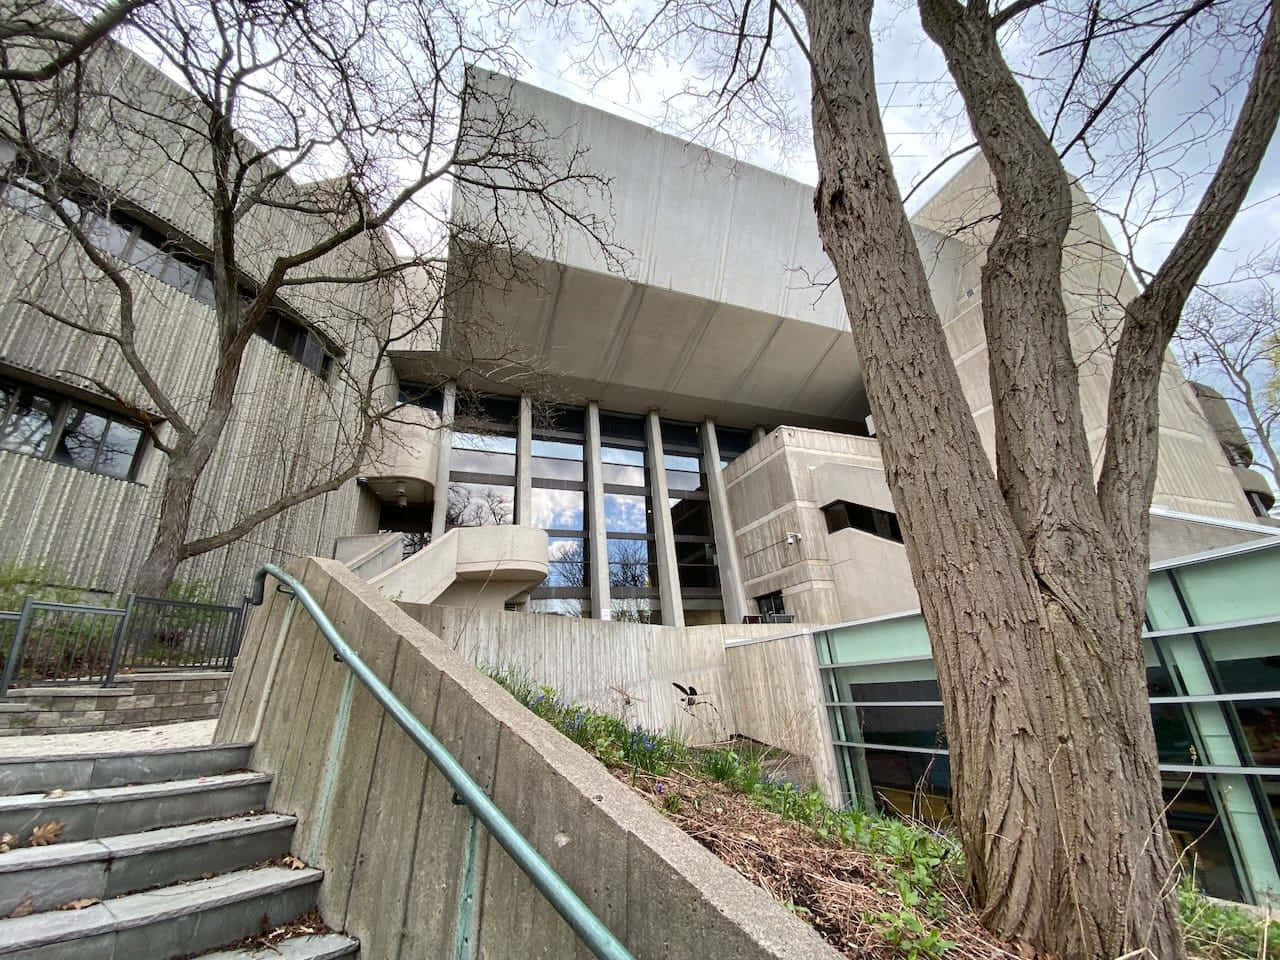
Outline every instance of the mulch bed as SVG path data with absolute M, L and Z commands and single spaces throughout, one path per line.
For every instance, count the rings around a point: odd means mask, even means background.
M 829 944 L 848 958 L 898 960 L 904 953 L 881 937 L 879 913 L 897 914 L 904 909 L 891 863 L 864 852 L 835 843 L 822 843 L 809 829 L 758 806 L 747 797 L 722 784 L 677 772 L 656 776 L 626 769 L 613 771 L 677 825 L 723 861 L 807 921 Z M 984 930 L 963 897 L 959 881 L 944 868 L 936 881 L 948 905 L 945 920 L 935 921 L 916 911 L 924 922 L 938 929 L 944 938 L 957 944 L 945 953 L 947 960 L 1025 957 Z M 672 794 L 680 796 L 678 811 L 670 810 Z

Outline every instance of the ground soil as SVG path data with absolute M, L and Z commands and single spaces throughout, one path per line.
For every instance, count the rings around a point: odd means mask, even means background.
M 904 908 L 891 862 L 844 845 L 820 842 L 809 828 L 760 807 L 746 796 L 725 785 L 677 772 L 655 776 L 626 769 L 613 772 L 698 842 L 815 928 L 836 949 L 851 959 L 900 960 L 907 952 L 889 943 L 881 932 L 886 926 L 882 913 L 899 914 Z M 983 928 L 964 898 L 959 881 L 944 865 L 935 880 L 947 904 L 943 920 L 918 915 L 956 945 L 945 952 L 946 960 L 979 960 L 1035 956 L 1000 941 Z M 679 796 L 678 811 L 670 797 Z

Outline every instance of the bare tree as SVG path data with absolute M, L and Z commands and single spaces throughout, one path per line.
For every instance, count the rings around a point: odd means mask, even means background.
M 23 81 L 48 80 L 64 68 L 72 64 L 102 41 L 131 15 L 153 0 L 112 0 L 98 8 L 86 7 L 87 18 L 83 18 L 74 11 L 42 0 L 13 0 L 4 11 L 4 19 L 0 23 L 0 43 L 12 52 L 22 49 L 28 54 L 21 66 L 0 66 L 0 81 Z
M 42 64 L 63 58 L 56 39 L 0 49 L 0 68 L 12 71 L 0 103 L 0 136 L 14 156 L 5 173 L 6 195 L 27 194 L 26 210 L 58 224 L 60 232 L 35 234 L 20 259 L 48 264 L 51 280 L 19 298 L 21 307 L 106 345 L 123 367 L 111 384 L 88 368 L 63 372 L 88 379 L 136 413 L 167 460 L 156 535 L 133 587 L 142 594 L 163 594 L 180 562 L 231 543 L 271 517 L 353 479 L 385 424 L 403 409 L 388 392 L 388 352 L 424 336 L 438 344 L 443 313 L 471 283 L 501 284 L 519 274 L 524 233 L 501 217 L 503 194 L 519 199 L 523 220 L 582 230 L 610 254 L 605 219 L 583 210 L 582 199 L 607 192 L 607 182 L 588 170 L 581 150 L 564 156 L 536 119 L 517 115 L 501 94 L 472 82 L 467 62 L 513 63 L 510 31 L 479 7 L 463 12 L 444 0 L 365 5 L 358 13 L 305 0 L 280 4 L 159 0 L 125 11 L 113 31 L 157 65 L 152 70 L 115 43 L 89 45 L 46 79 Z M 210 482 L 201 480 L 246 398 L 242 371 L 254 335 L 265 335 L 323 374 L 302 405 L 286 395 L 273 426 L 258 423 L 255 457 L 282 459 L 276 489 L 226 516 L 224 505 L 201 512 Z M 194 331 L 192 347 L 206 346 L 209 368 L 199 396 L 186 395 L 157 344 L 157 289 L 147 267 L 119 243 L 121 223 L 165 228 L 157 252 L 179 262 L 203 264 L 203 278 L 191 282 L 213 307 L 206 334 Z M 492 329 L 473 324 L 472 343 L 489 342 L 469 360 L 495 379 L 512 378 L 515 364 Z M 308 454 L 284 457 L 314 435 L 297 418 L 307 409 L 330 434 Z M 457 184 L 481 215 L 464 219 L 448 208 L 448 190 Z M 153 193 L 164 220 L 143 206 Z M 449 345 L 467 363 L 464 344 Z
M 1197 289 L 1187 303 L 1175 344 L 1184 366 L 1213 387 L 1221 389 L 1243 431 L 1242 441 L 1229 454 L 1234 466 L 1262 466 L 1269 474 L 1273 490 L 1280 490 L 1280 457 L 1276 456 L 1280 438 L 1280 304 L 1271 274 Z M 1255 463 L 1255 455 L 1260 454 L 1263 462 Z
M 815 195 L 818 229 L 839 282 L 937 667 L 949 740 L 956 818 L 975 902 L 992 930 L 1058 957 L 1185 956 L 1173 891 L 1175 872 L 1148 709 L 1141 639 L 1157 446 L 1160 370 L 1183 306 L 1249 191 L 1280 115 L 1280 28 L 1274 3 L 1253 7 L 1140 0 L 1116 4 L 916 0 L 924 32 L 940 48 L 994 182 L 998 209 L 982 217 L 990 236 L 980 277 L 995 426 L 996 470 L 992 469 L 961 386 L 894 173 L 877 95 L 871 0 L 741 0 L 728 4 L 687 0 L 652 5 L 593 34 L 582 16 L 572 22 L 588 41 L 580 62 L 602 72 L 655 59 L 692 65 L 690 86 L 713 142 L 730 141 L 746 128 L 798 128 L 787 45 L 810 75 L 809 114 L 820 179 Z M 1215 40 L 1241 64 L 1239 83 L 1211 94 L 1225 134 L 1205 178 L 1182 177 L 1176 199 L 1164 196 L 1167 180 L 1151 175 L 1155 199 L 1135 220 L 1181 224 L 1176 241 L 1157 269 L 1132 269 L 1141 292 L 1122 295 L 1112 343 L 1111 382 L 1100 475 L 1085 432 L 1063 280 L 1064 249 L 1076 207 L 1063 153 L 1143 152 L 1147 165 L 1107 167 L 1119 179 L 1175 169 L 1177 145 L 1153 140 L 1144 103 L 1155 86 L 1190 83 L 1177 57 Z M 1037 61 L 1012 67 L 1006 54 L 1037 56 L 1049 46 L 1065 71 Z M 1142 134 L 1115 143 L 1128 121 Z

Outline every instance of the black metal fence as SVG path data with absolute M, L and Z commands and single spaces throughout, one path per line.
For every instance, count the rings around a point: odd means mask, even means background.
M 20 612 L 0 612 L 0 697 L 12 686 L 93 684 L 111 687 L 121 673 L 200 669 L 230 669 L 239 645 L 243 616 L 242 608 L 130 596 L 124 608 L 48 602 L 27 597 Z

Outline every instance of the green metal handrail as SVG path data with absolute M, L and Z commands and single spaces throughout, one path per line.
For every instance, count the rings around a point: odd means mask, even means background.
M 266 575 L 270 575 L 288 587 L 305 608 L 335 652 L 446 778 L 460 799 L 493 836 L 570 926 L 594 955 L 602 960 L 634 960 L 633 956 L 536 850 L 470 776 L 456 759 L 371 670 L 341 636 L 323 610 L 300 582 L 274 564 L 266 563 L 256 572 L 251 603 L 261 605 L 264 595 Z

